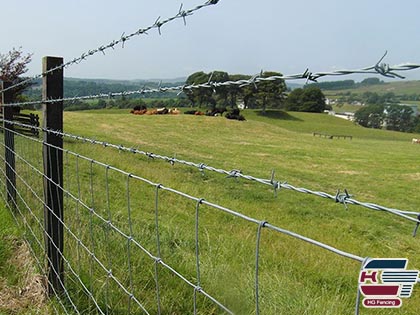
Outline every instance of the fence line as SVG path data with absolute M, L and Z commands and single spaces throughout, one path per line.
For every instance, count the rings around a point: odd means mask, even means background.
M 78 210 L 76 221 L 85 216 L 89 217 L 89 234 L 87 238 L 80 235 L 80 226 L 72 229 L 72 222 L 66 223 L 47 207 L 50 212 L 63 225 L 66 235 L 74 241 L 77 245 L 78 252 L 84 251 L 86 256 L 101 269 L 108 282 L 113 282 L 126 297 L 129 305 L 133 303 L 146 314 L 151 313 L 133 289 L 133 279 L 132 262 L 127 264 L 130 281 L 127 286 L 107 262 L 105 256 L 102 260 L 97 250 L 93 245 L 89 246 L 90 240 L 96 238 L 92 222 L 97 219 L 107 232 L 108 241 L 118 235 L 123 239 L 122 243 L 127 244 L 126 255 L 130 261 L 135 256 L 134 249 L 139 250 L 150 259 L 155 267 L 154 279 L 156 286 L 157 303 L 159 304 L 159 279 L 158 267 L 161 266 L 170 272 L 193 289 L 194 314 L 198 312 L 197 301 L 197 293 L 206 297 L 227 313 L 234 314 L 231 310 L 203 288 L 201 282 L 199 239 L 199 219 L 200 207 L 205 205 L 217 212 L 221 212 L 250 223 L 257 225 L 255 256 L 255 285 L 254 289 L 256 313 L 259 314 L 259 297 L 258 293 L 259 279 L 259 262 L 258 258 L 261 252 L 259 244 L 263 228 L 295 238 L 343 257 L 363 263 L 364 258 L 338 249 L 326 244 L 282 228 L 270 224 L 266 221 L 253 218 L 236 211 L 157 183 L 69 150 L 63 149 L 35 138 L 12 131 L 18 142 L 23 142 L 22 147 L 31 144 L 41 147 L 47 146 L 50 150 L 61 150 L 66 157 L 66 174 L 70 177 L 69 159 L 74 158 L 77 166 L 75 175 L 78 182 L 77 194 L 62 186 L 48 177 L 29 160 L 30 154 L 26 157 L 18 149 L 14 152 L 18 165 L 17 169 L 27 167 L 23 175 L 14 169 L 18 182 L 15 188 L 19 194 L 15 204 L 26 228 L 30 229 L 32 235 L 39 247 L 43 248 L 39 235 L 45 235 L 45 228 L 27 199 L 21 192 L 20 183 L 29 193 L 29 199 L 34 198 L 36 203 L 46 206 L 42 196 L 34 190 L 33 186 L 24 175 L 46 180 L 63 192 L 67 199 L 67 210 L 71 202 Z M 159 191 L 164 191 L 195 202 L 195 230 L 194 234 L 196 270 L 195 281 L 189 280 L 192 275 L 185 275 L 179 272 L 162 258 L 160 251 L 159 230 L 160 219 L 158 210 L 161 202 Z M 130 188 L 137 182 L 145 184 L 154 190 L 155 202 L 155 221 L 157 254 L 153 254 L 141 241 L 134 236 L 133 229 Z M 83 161 L 90 165 L 92 174 L 92 168 L 97 166 L 105 172 L 105 206 L 108 210 L 101 214 L 98 206 L 94 204 L 89 205 L 80 194 L 80 182 L 81 170 L 79 166 Z M 127 231 L 111 218 L 109 197 L 110 189 L 110 171 L 122 175 L 126 182 L 127 207 L 128 223 Z M 76 269 L 80 262 L 72 263 L 70 258 L 65 256 L 61 250 L 52 242 L 63 258 L 69 275 L 80 287 L 101 314 L 107 314 L 105 309 L 97 299 L 92 289 L 82 280 L 81 275 Z M 64 305 L 68 299 L 74 310 L 79 314 L 77 303 L 69 290 L 64 285 L 65 298 L 60 303 Z M 33 231 L 29 219 L 36 221 L 36 226 L 41 232 Z M 112 255 L 108 248 L 105 252 L 106 257 Z M 29 218 L 22 212 L 23 208 L 30 214 Z M 0 154 L 0 159 L 7 164 L 4 158 Z M 5 149 L 5 144 L 1 143 L 0 148 Z M 95 191 L 91 180 L 91 191 Z M 107 294 L 105 299 L 112 299 Z M 91 275 L 90 283 L 94 277 L 95 276 Z M 111 237 L 110 233 L 116 234 Z
M 101 93 L 92 95 L 68 97 L 57 99 L 51 99 L 5 104 L 5 106 L 19 106 L 40 105 L 60 101 L 73 102 L 79 100 L 84 100 L 99 99 L 117 97 L 124 97 L 134 95 L 142 95 L 154 93 L 174 92 L 183 93 L 187 93 L 194 90 L 205 89 L 215 90 L 222 87 L 237 87 L 241 88 L 247 86 L 252 86 L 258 90 L 258 84 L 263 82 L 285 80 L 296 80 L 303 79 L 307 81 L 317 82 L 319 78 L 327 76 L 341 76 L 355 74 L 374 74 L 392 78 L 399 78 L 403 79 L 404 77 L 395 71 L 407 71 L 420 68 L 420 64 L 403 64 L 391 66 L 389 64 L 381 63 L 387 53 L 374 65 L 360 69 L 348 70 L 338 70 L 330 72 L 318 72 L 312 73 L 307 68 L 303 73 L 287 75 L 263 77 L 263 72 L 248 79 L 234 81 L 214 82 L 211 75 L 207 83 L 199 84 L 181 85 L 169 87 L 148 88 L 144 88 L 137 90 L 108 93 Z
M 264 229 L 291 237 L 330 252 L 338 256 L 364 264 L 368 259 L 294 232 L 282 228 L 206 200 L 163 185 L 97 160 L 63 148 L 61 145 L 27 136 L 16 131 L 12 126 L 28 126 L 11 120 L 6 114 L 3 123 L 4 140 L 0 142 L 0 161 L 5 166 L 0 168 L 0 193 L 6 201 L 15 219 L 26 228 L 28 243 L 39 268 L 47 280 L 50 295 L 56 296 L 58 302 L 66 314 L 94 311 L 103 315 L 115 312 L 128 313 L 160 314 L 165 313 L 165 293 L 178 294 L 169 297 L 169 301 L 177 301 L 178 295 L 185 299 L 192 299 L 193 314 L 197 314 L 208 305 L 229 314 L 233 314 L 232 310 L 212 286 L 202 281 L 206 267 L 202 260 L 204 250 L 201 246 L 200 235 L 205 229 L 200 222 L 201 217 L 222 214 L 258 228 L 252 234 L 257 239 L 253 250 L 254 260 L 253 271 L 254 279 L 252 288 L 255 313 L 260 314 L 260 262 L 262 233 Z M 12 106 L 43 104 L 51 105 L 65 101 L 170 91 L 188 92 L 197 89 L 216 89 L 221 87 L 255 85 L 268 81 L 304 79 L 314 81 L 322 77 L 347 75 L 356 73 L 381 75 L 386 77 L 405 78 L 397 72 L 420 68 L 419 64 L 407 64 L 391 66 L 382 62 L 386 54 L 373 66 L 352 70 L 313 73 L 307 70 L 297 75 L 264 77 L 260 74 L 248 80 L 217 82 L 190 85 L 68 98 L 43 96 L 43 101 L 4 104 L 7 111 Z M 388 212 L 416 223 L 414 236 L 420 223 L 420 213 L 389 208 L 355 200 L 346 190 L 332 195 L 294 186 L 274 180 L 274 172 L 269 180 L 242 174 L 239 170 L 226 171 L 205 165 L 154 154 L 135 149 L 65 133 L 54 129 L 46 128 L 29 126 L 42 132 L 47 140 L 49 135 L 60 140 L 65 137 L 167 161 L 172 164 L 178 163 L 226 175 L 233 178 L 241 178 L 273 187 L 275 192 L 282 188 L 333 200 L 338 203 L 358 205 L 369 209 Z M 187 217 L 193 224 L 192 234 L 185 236 L 193 240 L 190 250 L 186 245 L 185 250 L 194 262 L 172 263 L 173 258 L 164 247 L 165 218 L 171 219 L 173 214 L 166 214 L 165 210 L 171 210 L 172 200 L 166 200 L 164 194 L 183 200 L 185 209 L 195 211 Z M 183 10 L 182 4 L 177 14 L 164 20 L 158 18 L 154 24 L 89 51 L 66 63 L 61 63 L 31 78 L 1 89 L 0 93 L 5 93 L 16 87 L 40 78 L 49 76 L 86 59 L 91 56 L 115 47 L 156 28 L 160 34 L 162 26 L 176 19 L 182 19 L 186 24 L 186 17 L 205 7 L 216 4 L 219 0 L 210 0 L 189 10 Z M 360 291 L 358 290 L 355 313 L 359 312 Z M 57 204 L 49 203 L 49 199 L 59 200 L 64 194 L 65 199 Z M 39 164 L 41 151 L 44 156 L 43 171 Z M 69 220 L 65 221 L 61 215 L 65 207 Z M 165 290 L 165 285 L 177 281 L 175 286 Z M 212 210 L 203 214 L 203 206 Z M 28 152 L 32 146 L 41 150 Z M 55 250 L 57 260 L 49 254 Z M 178 282 L 188 288 L 180 290 Z M 67 163 L 61 165 L 64 155 Z M 134 216 L 133 210 L 142 211 Z M 50 233 L 58 226 L 56 234 Z M 62 245 L 60 239 L 66 240 Z
M 177 14 L 163 20 L 162 21 L 160 15 L 153 24 L 145 28 L 141 28 L 134 32 L 127 35 L 124 32 L 120 38 L 109 43 L 87 51 L 83 53 L 78 57 L 75 58 L 70 61 L 57 66 L 42 73 L 29 78 L 11 86 L 0 90 L 0 94 L 22 85 L 32 82 L 45 76 L 57 70 L 61 70 L 63 69 L 79 63 L 85 60 L 89 57 L 98 53 L 105 53 L 106 50 L 112 49 L 121 44 L 124 49 L 124 43 L 136 36 L 148 34 L 148 32 L 154 29 L 158 30 L 159 34 L 161 34 L 161 28 L 168 23 L 178 19 L 183 19 L 185 26 L 186 24 L 186 17 L 193 15 L 197 11 L 209 6 L 217 4 L 219 0 L 208 0 L 208 1 L 191 9 L 185 10 L 184 11 L 182 3 Z
M 162 160 L 172 164 L 177 163 L 196 168 L 202 171 L 206 170 L 225 175 L 228 177 L 240 178 L 266 185 L 273 187 L 276 194 L 279 189 L 284 189 L 325 198 L 344 205 L 347 209 L 347 205 L 357 205 L 371 210 L 387 212 L 416 223 L 413 233 L 415 237 L 420 221 L 420 213 L 418 212 L 401 210 L 387 207 L 373 203 L 360 201 L 355 199 L 345 189 L 343 193 L 339 191 L 334 195 L 325 192 L 315 191 L 301 187 L 296 187 L 288 183 L 274 180 L 274 170 L 270 179 L 259 178 L 249 175 L 244 174 L 238 170 L 233 170 L 229 171 L 199 163 L 192 162 L 139 150 L 135 148 L 129 148 L 122 145 L 118 145 L 98 140 L 90 139 L 85 137 L 39 127 L 36 127 L 37 130 L 59 136 L 66 137 L 91 144 L 119 150 L 145 156 L 149 158 Z M 6 123 L 28 128 L 30 126 L 17 122 L 2 120 Z

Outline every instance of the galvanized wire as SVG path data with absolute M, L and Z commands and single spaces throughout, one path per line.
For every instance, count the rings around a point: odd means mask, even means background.
M 197 286 L 187 279 L 187 277 L 178 272 L 175 268 L 165 263 L 160 256 L 160 247 L 159 234 L 158 229 L 156 237 L 158 250 L 158 256 L 154 255 L 142 246 L 141 243 L 130 235 L 124 232 L 118 227 L 107 217 L 103 217 L 94 209 L 90 207 L 72 193 L 59 185 L 43 174 L 43 172 L 35 167 L 16 152 L 14 152 L 16 157 L 29 166 L 34 173 L 56 186 L 75 202 L 79 204 L 86 211 L 87 211 L 103 222 L 106 226 L 125 238 L 127 242 L 129 241 L 146 254 L 152 259 L 155 266 L 155 279 L 157 286 L 157 305 L 160 313 L 159 280 L 157 274 L 157 269 L 160 264 L 176 276 L 185 282 L 195 290 L 205 296 L 229 314 L 234 314 L 229 309 L 202 288 L 197 289 Z M 113 275 L 109 262 L 103 262 L 95 254 L 74 232 L 65 222 L 49 209 L 52 214 L 63 226 L 70 236 L 76 240 L 81 247 L 101 268 L 108 276 L 107 278 L 112 279 L 123 292 L 133 301 L 147 314 L 150 314 L 134 294 L 134 293 L 124 286 L 121 281 Z M 112 170 L 119 173 L 137 180 L 142 180 L 141 178 L 106 164 L 94 160 L 76 153 L 53 146 L 43 141 L 26 136 L 13 131 L 13 134 L 34 142 L 41 144 L 55 150 L 61 150 L 65 153 L 92 163 L 92 165 L 98 165 L 104 168 L 108 171 Z M 159 184 L 154 184 L 147 180 L 143 180 L 156 187 L 156 225 L 158 225 L 158 216 L 157 212 L 159 199 L 158 192 L 163 186 Z M 80 280 L 80 275 L 76 273 L 68 260 L 63 257 L 65 262 L 71 270 L 75 277 Z M 107 310 L 103 311 L 95 302 L 96 307 L 101 314 L 106 314 Z M 84 289 L 92 299 L 93 293 L 86 288 L 83 284 Z M 40 196 L 36 195 L 36 199 L 43 204 L 45 204 Z M 58 247 L 54 243 L 54 247 L 62 254 Z M 105 183 L 110 179 L 106 178 Z M 29 184 L 26 185 L 31 189 Z
M 303 80 L 315 82 L 320 78 L 327 76 L 339 76 L 355 74 L 372 74 L 379 75 L 391 78 L 396 78 L 405 79 L 402 75 L 396 72 L 413 70 L 420 68 L 420 64 L 403 64 L 391 66 L 389 64 L 381 63 L 386 54 L 374 65 L 360 69 L 346 70 L 339 70 L 328 72 L 319 72 L 311 73 L 308 69 L 301 73 L 297 74 L 274 76 L 264 77 L 263 72 L 248 79 L 244 79 L 235 81 L 230 80 L 222 82 L 217 82 L 211 81 L 212 75 L 208 82 L 200 84 L 181 85 L 169 87 L 148 88 L 144 88 L 137 90 L 107 93 L 102 93 L 83 96 L 65 97 L 58 99 L 32 101 L 6 104 L 2 106 L 26 106 L 39 105 L 57 102 L 71 102 L 96 99 L 100 99 L 118 97 L 124 97 L 136 95 L 143 95 L 155 93 L 175 92 L 182 93 L 188 93 L 194 90 L 207 89 L 215 91 L 217 88 L 224 87 L 224 88 L 233 87 L 241 88 L 247 86 L 252 86 L 257 90 L 259 83 L 270 81 L 274 81 Z
M 127 180 L 126 187 L 126 197 L 130 200 L 129 182 L 132 181 L 144 183 L 155 190 L 155 218 L 157 255 L 153 254 L 142 245 L 141 239 L 135 238 L 132 231 L 131 210 L 130 202 L 127 202 L 129 231 L 125 232 L 117 224 L 111 220 L 111 214 L 109 208 L 104 216 L 100 214 L 93 205 L 89 206 L 81 198 L 78 187 L 76 194 L 54 182 L 28 160 L 15 151 L 15 155 L 19 160 L 27 165 L 33 175 L 38 176 L 44 180 L 49 182 L 64 192 L 67 197 L 78 205 L 78 212 L 82 211 L 88 215 L 97 219 L 106 227 L 124 238 L 123 242 L 134 247 L 126 252 L 131 256 L 133 255 L 132 249 L 136 248 L 148 256 L 155 267 L 155 273 L 154 278 L 157 285 L 157 307 L 160 312 L 159 279 L 157 275 L 157 267 L 161 266 L 188 285 L 194 290 L 194 312 L 197 312 L 196 298 L 198 293 L 206 297 L 226 313 L 233 314 L 231 310 L 210 294 L 201 286 L 200 276 L 199 247 L 198 231 L 200 227 L 198 219 L 199 207 L 206 206 L 215 211 L 227 214 L 258 226 L 257 237 L 257 245 L 255 251 L 256 262 L 255 269 L 256 280 L 255 285 L 256 306 L 258 314 L 258 292 L 259 282 L 258 277 L 261 233 L 263 228 L 271 230 L 309 243 L 315 246 L 329 251 L 340 256 L 361 262 L 363 258 L 354 254 L 343 251 L 326 244 L 285 229 L 278 227 L 236 211 L 157 183 L 120 169 L 74 152 L 57 147 L 38 139 L 23 135 L 13 131 L 14 135 L 54 150 L 60 150 L 68 157 L 72 157 L 79 161 L 84 161 L 92 166 L 97 166 L 105 170 L 105 174 L 112 171 L 122 175 Z M 195 283 L 189 279 L 194 275 L 183 275 L 162 259 L 160 251 L 159 226 L 159 209 L 160 191 L 165 191 L 188 200 L 195 202 L 195 241 L 196 279 Z M 112 280 L 122 292 L 146 314 L 150 313 L 134 293 L 132 281 L 124 282 L 113 274 L 110 264 L 101 260 L 97 253 L 84 242 L 76 233 L 70 225 L 72 218 L 67 218 L 70 223 L 65 222 L 53 213 L 56 218 L 63 226 L 68 236 L 75 240 L 80 247 L 107 276 L 107 279 Z M 81 280 L 80 275 L 73 266 L 72 262 L 63 255 L 64 262 L 100 313 L 106 313 L 99 305 L 94 297 L 93 290 L 88 288 Z M 34 192 L 35 199 L 44 206 L 43 198 Z M 88 179 L 92 198 L 94 199 L 92 178 Z M 91 227 L 90 227 L 90 238 L 96 238 Z M 106 184 L 110 180 L 107 175 L 102 180 Z M 25 179 L 16 172 L 20 180 L 25 183 Z M 107 255 L 114 255 L 108 249 Z M 33 190 L 28 182 L 28 189 Z M 91 168 L 90 177 L 93 173 Z M 105 190 L 110 192 L 109 187 Z M 126 198 L 122 194 L 121 198 Z M 105 199 L 110 198 L 105 195 Z M 128 277 L 132 279 L 132 274 Z M 79 176 L 76 181 L 79 182 Z M 78 228 L 76 223 L 76 231 Z
M 109 43 L 87 51 L 83 53 L 78 57 L 42 73 L 29 78 L 2 90 L 0 92 L 1 93 L 34 81 L 43 77 L 52 72 L 66 68 L 79 63 L 96 54 L 101 53 L 105 54 L 106 50 L 113 49 L 120 44 L 124 48 L 125 43 L 135 37 L 141 35 L 147 35 L 150 30 L 157 29 L 160 35 L 161 34 L 161 30 L 164 25 L 181 18 L 186 26 L 186 17 L 193 15 L 197 11 L 208 6 L 217 4 L 219 0 L 209 0 L 204 3 L 188 10 L 184 10 L 182 3 L 177 14 L 165 19 L 163 19 L 159 16 L 153 24 L 147 27 L 139 29 L 127 35 L 123 33 L 120 38 Z
M 145 156 L 152 159 L 162 160 L 172 164 L 176 163 L 196 168 L 202 171 L 206 170 L 224 175 L 234 178 L 240 178 L 272 187 L 276 193 L 280 189 L 291 190 L 297 192 L 316 196 L 331 200 L 344 205 L 357 205 L 372 210 L 386 212 L 400 217 L 406 220 L 416 223 L 416 226 L 412 236 L 415 236 L 420 220 L 420 212 L 401 210 L 376 204 L 377 203 L 364 202 L 354 199 L 345 189 L 343 193 L 339 191 L 335 194 L 331 194 L 324 192 L 311 190 L 306 188 L 294 186 L 286 182 L 276 181 L 273 172 L 270 179 L 264 179 L 244 174 L 239 170 L 233 170 L 229 171 L 222 169 L 209 166 L 203 163 L 198 163 L 152 153 L 140 150 L 136 148 L 129 148 L 122 145 L 118 145 L 107 142 L 88 138 L 59 131 L 56 131 L 40 127 L 35 127 L 17 122 L 9 121 L 0 118 L 1 121 L 23 127 L 31 127 L 41 131 L 76 140 L 95 145 L 99 145 L 108 148 L 118 149 L 117 150 Z

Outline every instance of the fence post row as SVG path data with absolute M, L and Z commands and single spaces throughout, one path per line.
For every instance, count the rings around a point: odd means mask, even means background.
M 6 184 L 7 200 L 9 207 L 14 208 L 16 205 L 16 185 L 15 162 L 14 135 L 14 129 L 13 124 L 5 121 L 13 121 L 13 107 L 9 106 L 2 106 L 3 116 L 4 121 L 3 122 L 5 153 Z M 12 103 L 13 101 L 13 90 L 6 90 L 2 95 L 3 104 Z M 1 87 L 2 89 L 6 89 L 13 84 L 9 82 L 2 82 Z
M 47 265 L 48 279 L 49 285 L 48 290 L 49 294 L 60 293 L 64 291 L 63 244 L 63 222 L 64 218 L 63 213 L 63 150 L 63 140 L 61 136 L 46 132 L 44 132 L 43 158 L 44 174 L 44 218 L 46 253 L 48 258 Z M 42 96 L 44 100 L 63 99 L 63 69 L 60 68 L 43 76 Z M 63 132 L 63 101 L 43 103 L 43 128 Z M 43 57 L 42 70 L 44 73 L 63 64 L 63 58 L 59 57 Z

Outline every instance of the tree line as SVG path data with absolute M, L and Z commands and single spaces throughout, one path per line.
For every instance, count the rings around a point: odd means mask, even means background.
M 388 105 L 378 104 L 372 104 L 361 107 L 355 114 L 355 122 L 364 127 L 377 129 L 381 129 L 383 128 L 389 130 L 405 132 L 420 132 L 420 120 L 419 116 L 416 116 L 412 108 L 408 106 L 393 104 Z
M 303 88 L 299 88 L 292 91 L 288 90 L 284 80 L 280 78 L 273 80 L 261 81 L 257 84 L 250 84 L 242 86 L 235 85 L 215 87 L 215 89 L 201 88 L 192 89 L 186 92 L 187 97 L 194 106 L 205 107 L 213 109 L 217 107 L 229 107 L 233 108 L 242 103 L 243 107 L 252 109 L 257 108 L 261 108 L 263 112 L 268 108 L 275 108 L 296 111 L 321 112 L 327 108 L 325 101 L 325 97 L 320 88 L 313 86 Z M 210 73 L 200 71 L 192 74 L 186 80 L 186 85 L 195 85 L 204 84 L 208 82 L 221 82 L 245 80 L 251 79 L 251 75 L 237 74 L 231 74 L 221 71 L 214 71 Z M 282 73 L 271 71 L 267 71 L 260 74 L 262 78 L 273 77 L 281 77 Z
M 261 78 L 276 77 L 276 79 L 241 86 L 235 85 L 214 87 L 214 89 L 200 88 L 185 90 L 185 96 L 179 96 L 174 92 L 158 93 L 154 95 L 147 95 L 153 99 L 147 101 L 141 96 L 123 97 L 119 100 L 110 99 L 106 100 L 102 99 L 94 101 L 73 101 L 64 105 L 66 110 L 98 109 L 110 107 L 125 108 L 132 108 L 136 106 L 163 107 L 205 107 L 210 110 L 220 107 L 224 108 L 229 107 L 236 108 L 241 102 L 245 108 L 260 108 L 264 111 L 268 108 L 275 108 L 298 111 L 321 112 L 326 108 L 324 95 L 318 87 L 309 87 L 289 92 L 280 72 L 267 71 L 260 74 Z M 130 90 L 139 90 L 145 87 L 130 82 L 126 84 L 111 82 L 104 82 L 100 80 L 82 80 L 66 79 L 64 83 L 64 97 L 72 97 L 76 95 L 91 95 L 103 93 L 112 93 Z M 27 66 L 31 61 L 32 54 L 24 54 L 21 48 L 12 50 L 5 54 L 0 54 L 0 79 L 14 83 L 18 82 L 24 79 L 23 75 L 27 72 Z M 249 80 L 252 76 L 241 74 L 229 74 L 223 71 L 214 71 L 210 73 L 198 72 L 192 74 L 186 79 L 185 85 L 197 85 L 209 82 L 220 82 L 244 80 Z M 15 88 L 14 101 L 29 101 L 41 99 L 40 80 Z M 158 83 L 148 83 L 149 87 L 156 88 Z
M 330 81 L 311 83 L 307 85 L 309 86 L 313 86 L 318 87 L 323 90 L 336 90 L 349 89 L 353 89 L 365 86 L 382 84 L 386 83 L 378 78 L 372 78 L 374 77 L 370 78 L 367 78 L 358 83 L 353 80 L 348 80 Z

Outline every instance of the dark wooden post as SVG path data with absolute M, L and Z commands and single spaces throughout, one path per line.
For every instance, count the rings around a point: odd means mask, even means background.
M 4 139 L 5 149 L 5 159 L 6 181 L 7 201 L 10 207 L 15 208 L 16 204 L 16 185 L 15 162 L 14 139 L 14 127 L 12 123 L 6 121 L 13 121 L 13 108 L 10 106 L 2 106 L 3 116 Z M 2 93 L 3 104 L 12 103 L 12 96 L 13 94 L 11 90 L 8 90 Z M 12 85 L 11 83 L 7 82 L 3 82 L 1 85 L 1 90 L 6 89 Z
M 61 136 L 46 132 L 44 132 L 43 160 L 44 170 L 44 202 L 45 200 L 44 212 L 45 240 L 46 246 L 49 286 L 48 290 L 50 295 L 56 293 L 61 294 L 64 290 L 63 245 L 63 188 L 63 153 L 61 149 L 63 148 L 63 141 Z M 42 94 L 43 100 L 63 99 L 63 69 L 59 69 L 45 75 L 43 79 Z M 43 103 L 43 127 L 55 131 L 63 131 L 63 101 L 57 101 L 59 102 Z M 63 64 L 63 58 L 53 57 L 43 57 L 43 73 Z

